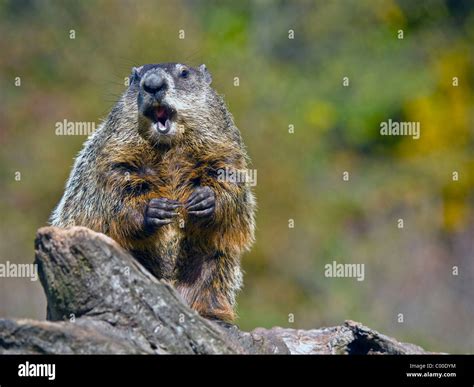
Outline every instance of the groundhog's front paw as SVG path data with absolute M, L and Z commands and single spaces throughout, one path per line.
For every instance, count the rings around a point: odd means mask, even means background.
M 177 201 L 165 198 L 160 198 L 156 199 L 151 199 L 148 204 L 145 213 L 145 223 L 146 227 L 156 228 L 173 222 L 174 218 L 179 214 L 176 211 L 176 209 L 183 205 Z
M 210 187 L 205 186 L 196 188 L 189 198 L 185 204 L 186 209 L 187 209 L 189 214 L 201 218 L 208 217 L 214 214 L 216 201 L 214 191 Z

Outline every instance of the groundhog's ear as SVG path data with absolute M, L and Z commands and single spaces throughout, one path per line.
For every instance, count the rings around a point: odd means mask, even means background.
M 131 84 L 136 81 L 140 79 L 139 72 L 141 68 L 133 67 L 129 79 L 129 84 Z
M 205 64 L 203 64 L 199 66 L 199 69 L 204 78 L 206 82 L 206 83 L 210 85 L 212 82 L 212 77 Z

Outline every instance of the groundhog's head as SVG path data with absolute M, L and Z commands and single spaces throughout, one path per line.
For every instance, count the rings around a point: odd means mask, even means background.
M 166 63 L 164 64 L 148 64 L 132 70 L 129 91 L 132 97 L 136 97 L 138 112 L 138 128 L 140 135 L 153 143 L 171 143 L 185 137 L 187 132 L 206 129 L 216 119 L 215 115 L 219 113 L 217 98 L 215 93 L 210 86 L 211 82 L 211 76 L 204 64 L 196 68 L 178 63 Z

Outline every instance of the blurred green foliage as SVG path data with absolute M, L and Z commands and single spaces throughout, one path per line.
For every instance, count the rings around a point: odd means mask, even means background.
M 247 1 L 235 2 L 201 1 L 10 1 L 0 1 L 0 93 L 1 197 L 0 261 L 32 262 L 35 229 L 43 225 L 60 197 L 74 159 L 85 137 L 55 135 L 55 123 L 62 120 L 100 122 L 125 88 L 124 81 L 133 65 L 173 61 L 207 65 L 213 75 L 213 85 L 226 98 L 258 172 L 257 198 L 259 202 L 257 244 L 244 258 L 245 286 L 239 298 L 239 324 L 244 328 L 275 325 L 304 328 L 338 324 L 350 317 L 403 340 L 416 342 L 434 351 L 474 352 L 473 316 L 474 242 L 473 72 L 474 3 L 470 1 L 365 1 Z M 0 316 L 44 318 L 44 298 L 39 285 L 18 279 L 0 280 Z M 324 278 L 324 264 L 334 261 L 366 264 L 366 281 Z M 421 122 L 421 138 L 379 136 L 379 124 L 389 119 Z M 452 266 L 459 266 L 460 276 L 452 276 Z M 404 219 L 404 229 L 396 228 L 399 218 Z M 350 172 L 349 182 L 342 179 L 344 170 Z M 295 228 L 288 228 L 288 219 L 295 219 Z M 459 181 L 452 181 L 453 171 L 459 172 Z M 21 87 L 15 87 L 15 77 L 21 77 Z M 343 87 L 343 77 L 349 77 L 349 87 Z M 404 314 L 404 323 L 397 322 L 399 312 Z M 185 31 L 185 39 L 178 39 L 180 29 Z M 288 39 L 288 30 L 294 30 L 294 39 Z M 453 77 L 459 78 L 459 85 L 453 88 Z M 13 179 L 17 171 L 21 172 L 21 181 Z M 238 77 L 241 85 L 234 87 L 234 77 Z M 288 132 L 289 125 L 294 125 L 294 135 Z M 398 39 L 399 30 L 403 30 L 404 38 Z

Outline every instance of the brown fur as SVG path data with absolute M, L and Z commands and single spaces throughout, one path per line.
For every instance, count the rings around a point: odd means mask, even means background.
M 178 111 L 178 123 L 180 130 L 170 143 L 152 140 L 148 123 L 143 123 L 136 106 L 137 86 L 132 85 L 112 111 L 106 121 L 88 141 L 77 159 L 63 197 L 51 218 L 51 224 L 63 227 L 81 225 L 109 235 L 130 252 L 157 277 L 172 282 L 189 305 L 203 316 L 230 321 L 234 319 L 235 295 L 241 284 L 240 256 L 251 246 L 254 236 L 254 199 L 248 184 L 217 180 L 217 171 L 222 169 L 243 170 L 247 168 L 247 156 L 238 131 L 221 98 L 202 79 L 202 73 L 194 69 L 193 88 L 200 88 L 201 95 L 185 96 L 187 84 L 181 87 L 178 79 L 173 97 L 185 106 L 196 104 Z M 148 233 L 144 223 L 145 209 L 151 198 L 169 198 L 184 203 L 198 185 L 211 187 L 216 197 L 215 213 L 208 219 L 192 219 L 182 207 L 177 221 Z M 172 74 L 173 66 L 165 70 Z M 202 106 L 204 100 L 209 106 Z

